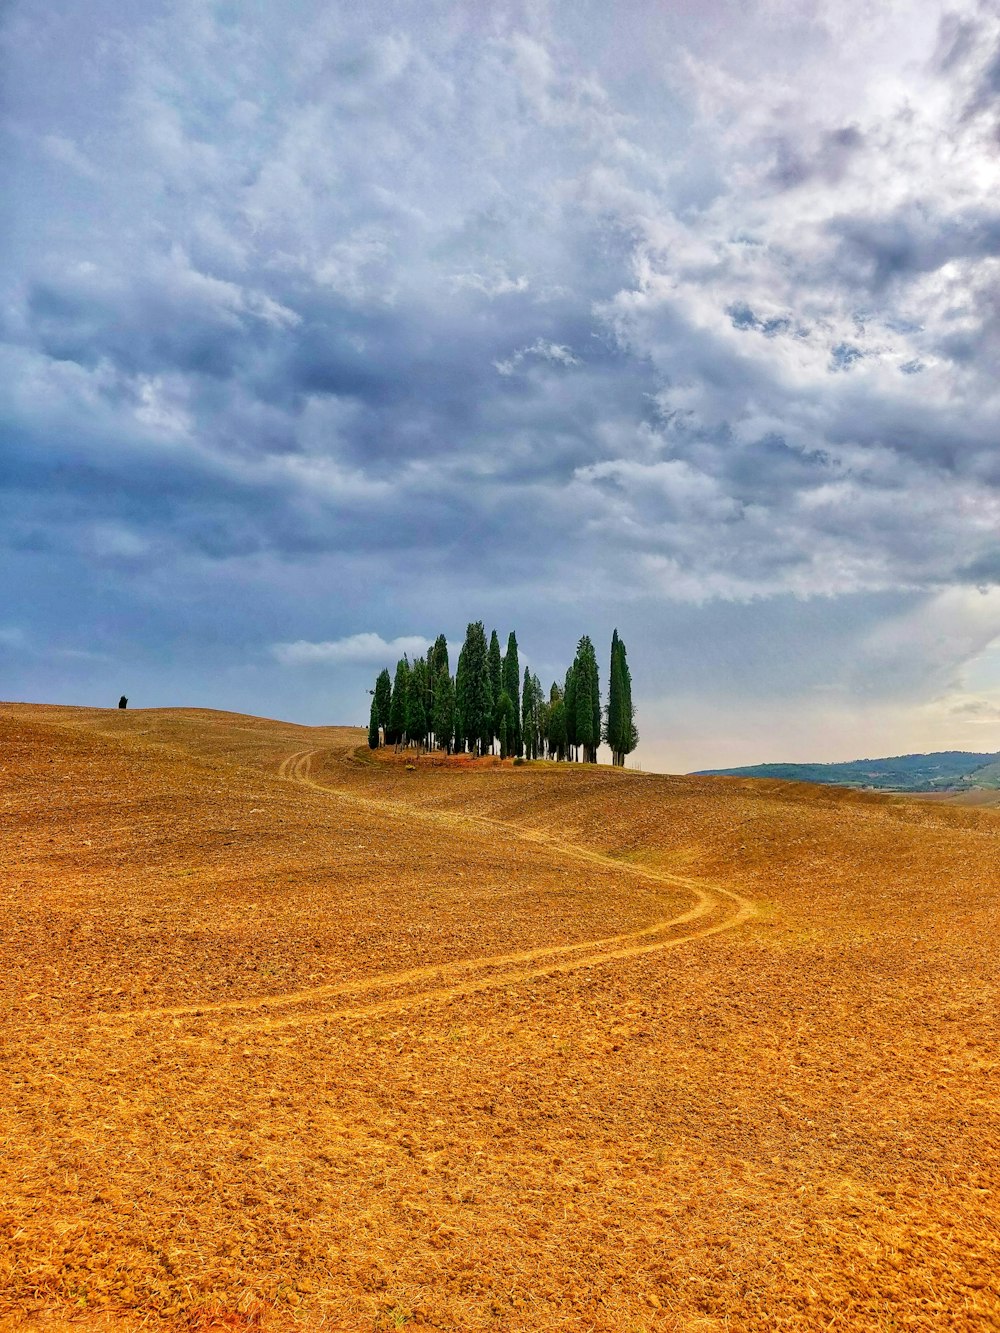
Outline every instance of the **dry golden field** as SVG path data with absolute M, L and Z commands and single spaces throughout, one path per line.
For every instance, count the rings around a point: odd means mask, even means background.
M 88 1328 L 587 1331 L 1000 1329 L 1000 811 L 740 779 L 668 777 L 581 766 L 415 763 L 369 756 L 360 730 L 317 729 L 199 710 L 112 711 L 0 705 L 0 1325 L 32 1330 Z

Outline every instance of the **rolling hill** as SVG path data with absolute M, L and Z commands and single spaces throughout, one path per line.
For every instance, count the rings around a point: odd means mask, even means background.
M 665 776 L 589 765 L 450 763 L 438 757 L 368 751 L 362 730 L 311 727 L 197 709 L 107 711 L 0 704 L 0 1329 L 36 1333 L 452 1330 L 474 1333 L 852 1329 L 995 1329 L 1000 1302 L 1000 1135 L 996 1016 L 1000 1008 L 1000 820 L 995 812 L 823 786 Z
M 971 789 L 988 790 L 1000 788 L 1000 753 L 985 753 L 953 751 L 859 760 L 841 763 L 771 763 L 733 768 L 704 770 L 694 776 L 728 776 L 822 783 L 866 789 L 918 793 L 963 791 Z

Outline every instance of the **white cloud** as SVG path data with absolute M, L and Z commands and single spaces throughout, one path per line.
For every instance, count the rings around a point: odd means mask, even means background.
M 169 436 L 190 436 L 192 423 L 190 415 L 175 401 L 171 401 L 170 393 L 162 376 L 137 376 L 135 386 L 138 402 L 135 412 L 136 419 L 154 431 Z
M 491 298 L 498 296 L 527 292 L 530 285 L 528 278 L 523 274 L 513 278 L 504 271 L 493 273 L 465 272 L 454 275 L 450 282 L 455 289 L 465 289 L 477 291 Z
M 347 663 L 391 666 L 405 654 L 414 657 L 426 653 L 432 641 L 421 636 L 400 636 L 388 642 L 375 632 L 365 632 L 332 641 L 319 642 L 299 641 L 272 645 L 272 653 L 283 665 L 292 666 Z
M 581 364 L 568 346 L 553 343 L 540 338 L 531 345 L 515 351 L 509 358 L 496 360 L 493 363 L 499 373 L 504 376 L 510 376 L 528 358 L 535 358 L 565 367 L 575 366 Z

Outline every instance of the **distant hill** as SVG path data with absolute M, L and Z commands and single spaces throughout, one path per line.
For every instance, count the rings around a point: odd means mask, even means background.
M 717 775 L 791 780 L 898 791 L 923 792 L 981 789 L 1000 789 L 1000 753 L 981 753 L 951 751 L 857 760 L 841 763 L 775 763 L 733 768 L 700 771 L 697 775 Z

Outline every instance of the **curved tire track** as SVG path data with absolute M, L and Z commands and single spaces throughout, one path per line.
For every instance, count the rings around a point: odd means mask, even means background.
M 279 765 L 278 776 L 358 807 L 396 814 L 404 807 L 408 817 L 458 830 L 498 831 L 557 853 L 561 858 L 626 874 L 673 889 L 684 888 L 695 896 L 690 909 L 633 931 L 565 945 L 549 945 L 505 954 L 429 965 L 275 995 L 132 1011 L 107 1019 L 137 1021 L 167 1018 L 177 1021 L 211 1016 L 240 1031 L 268 1031 L 344 1019 L 389 1014 L 430 1004 L 441 1004 L 460 996 L 617 961 L 689 943 L 738 927 L 755 915 L 754 903 L 730 888 L 672 873 L 629 865 L 612 857 L 501 820 L 430 810 L 324 786 L 311 778 L 312 761 L 321 750 L 304 750 L 289 756 Z M 350 1003 L 370 996 L 369 1003 Z

